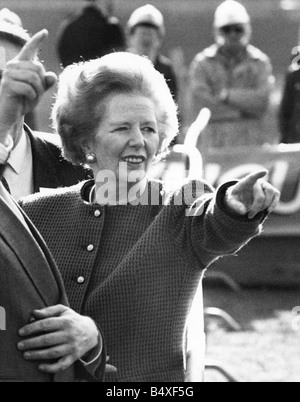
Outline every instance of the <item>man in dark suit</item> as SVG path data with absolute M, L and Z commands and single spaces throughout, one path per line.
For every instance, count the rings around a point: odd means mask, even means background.
M 73 381 L 75 368 L 75 378 L 89 380 L 102 379 L 105 366 L 105 354 L 102 342 L 102 337 L 94 321 L 76 313 L 68 307 L 68 302 L 61 277 L 51 255 L 37 230 L 6 190 L 0 181 L 0 302 L 1 312 L 5 311 L 5 328 L 0 328 L 0 382 L 6 381 L 31 382 Z M 33 37 L 24 47 L 19 55 L 5 67 L 0 87 L 0 180 L 15 143 L 20 123 L 26 111 L 32 109 L 46 90 L 54 84 L 56 79 L 53 74 L 46 72 L 41 64 L 35 61 L 35 54 L 47 37 L 47 31 L 42 31 Z M 15 107 L 17 98 L 21 107 Z
M 76 62 L 86 61 L 100 57 L 112 52 L 125 50 L 126 44 L 124 31 L 117 18 L 113 16 L 107 16 L 98 5 L 96 0 L 88 0 L 88 5 L 79 13 L 63 22 L 60 32 L 57 46 L 58 56 L 64 68 Z
M 67 305 L 67 300 L 62 281 L 55 265 L 41 238 L 34 227 L 13 201 L 0 183 L 0 214 L 1 218 L 0 231 L 0 304 L 5 310 L 6 316 L 6 330 L 0 332 L 0 381 L 71 381 L 73 377 L 73 369 L 71 368 L 55 376 L 49 373 L 44 373 L 38 370 L 38 366 L 36 362 L 25 360 L 21 352 L 17 350 L 17 345 L 21 339 L 18 332 L 25 324 L 29 323 L 33 309 L 42 309 L 48 306 L 60 304 Z
M 80 166 L 74 166 L 63 158 L 60 146 L 55 143 L 54 135 L 48 135 L 47 139 L 42 138 L 38 133 L 32 132 L 28 126 L 20 124 L 18 128 L 18 135 L 15 136 L 16 140 L 14 148 L 3 173 L 4 181 L 6 187 L 16 200 L 17 199 L 41 191 L 44 189 L 70 186 L 82 181 L 90 178 L 90 171 Z M 3 10 L 0 13 L 0 73 L 8 62 L 18 55 L 23 46 L 30 40 L 30 36 L 22 27 L 7 19 L 5 20 L 1 17 Z M 7 9 L 6 14 L 11 13 Z
M 93 174 L 90 169 L 86 169 L 81 166 L 76 166 L 72 164 L 63 157 L 61 151 L 60 143 L 55 143 L 58 136 L 51 134 L 46 135 L 43 133 L 32 132 L 29 127 L 25 125 L 24 130 L 28 137 L 29 138 L 32 151 L 33 173 L 33 187 L 34 193 L 42 191 L 45 188 L 54 188 L 71 186 L 80 182 L 81 181 L 91 179 Z

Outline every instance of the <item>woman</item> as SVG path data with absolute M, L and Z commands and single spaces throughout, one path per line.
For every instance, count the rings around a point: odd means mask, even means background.
M 169 145 L 178 131 L 176 108 L 166 82 L 147 59 L 127 53 L 115 53 L 99 59 L 69 67 L 62 73 L 53 114 L 54 124 L 62 139 L 65 156 L 74 163 L 87 163 L 94 171 L 97 180 L 85 182 L 71 188 L 58 190 L 47 196 L 35 195 L 23 201 L 22 206 L 43 235 L 62 273 L 71 307 L 75 310 L 91 317 L 101 326 L 107 343 L 107 350 L 112 365 L 119 371 L 106 379 L 113 381 L 182 381 L 184 377 L 184 363 L 182 345 L 185 323 L 195 292 L 207 266 L 218 257 L 235 252 L 260 231 L 262 221 L 278 202 L 279 194 L 272 186 L 260 180 L 267 172 L 254 174 L 241 181 L 225 184 L 216 192 L 208 185 L 202 182 L 187 183 L 172 193 L 165 193 L 163 184 L 149 180 L 147 174 L 155 160 L 166 154 Z

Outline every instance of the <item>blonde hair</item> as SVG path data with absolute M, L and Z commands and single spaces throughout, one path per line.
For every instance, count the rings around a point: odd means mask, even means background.
M 92 141 L 105 115 L 107 98 L 113 95 L 126 94 L 141 95 L 151 99 L 156 107 L 156 113 L 158 117 L 158 127 L 160 138 L 160 147 L 157 157 L 162 158 L 168 151 L 168 147 L 178 132 L 177 107 L 163 75 L 158 72 L 147 58 L 128 53 L 119 52 L 110 54 L 98 59 L 72 65 L 66 68 L 60 76 L 58 91 L 52 113 L 53 126 L 57 133 L 61 136 L 65 157 L 75 163 L 85 163 L 85 154 L 82 148 L 83 142 Z

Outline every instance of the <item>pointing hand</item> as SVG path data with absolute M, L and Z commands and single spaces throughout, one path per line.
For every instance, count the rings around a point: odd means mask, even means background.
M 267 210 L 271 213 L 276 207 L 280 198 L 280 192 L 267 182 L 263 178 L 267 175 L 268 171 L 263 171 L 255 173 L 249 175 L 227 190 L 227 203 L 230 208 L 240 215 L 244 215 L 248 214 L 249 219 L 253 219 L 258 214 L 263 211 Z
M 46 72 L 43 65 L 38 61 L 37 56 L 38 51 L 48 38 L 48 30 L 42 30 L 32 37 L 24 46 L 18 55 L 12 60 L 7 63 L 2 76 L 0 88 L 0 127 L 1 131 L 9 130 L 16 124 L 21 124 L 21 120 L 25 114 L 32 110 L 38 103 L 46 91 L 56 83 L 57 78 L 55 74 L 50 72 Z

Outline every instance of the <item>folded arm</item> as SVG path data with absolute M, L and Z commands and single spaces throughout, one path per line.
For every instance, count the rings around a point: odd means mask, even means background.
M 209 108 L 214 116 L 222 118 L 225 117 L 228 119 L 236 119 L 245 115 L 249 117 L 259 117 L 264 114 L 269 105 L 270 96 L 273 86 L 274 78 L 272 74 L 272 67 L 269 61 L 262 61 L 257 63 L 256 81 L 255 86 L 247 88 L 242 88 L 226 87 L 226 82 L 219 93 L 214 93 L 211 81 L 211 74 L 209 70 L 211 67 L 202 62 L 195 61 L 192 65 L 190 75 L 190 81 L 192 97 L 192 107 L 199 112 L 204 107 Z
M 210 82 L 209 75 L 209 71 L 207 71 L 207 66 L 203 63 L 195 61 L 192 65 L 190 71 L 190 92 L 191 96 L 190 101 L 194 120 L 198 115 L 200 110 L 207 108 L 211 111 L 212 115 L 212 119 L 224 117 L 232 119 L 237 119 L 241 117 L 239 110 L 235 107 L 220 101 L 219 94 L 213 93 L 212 86 Z

